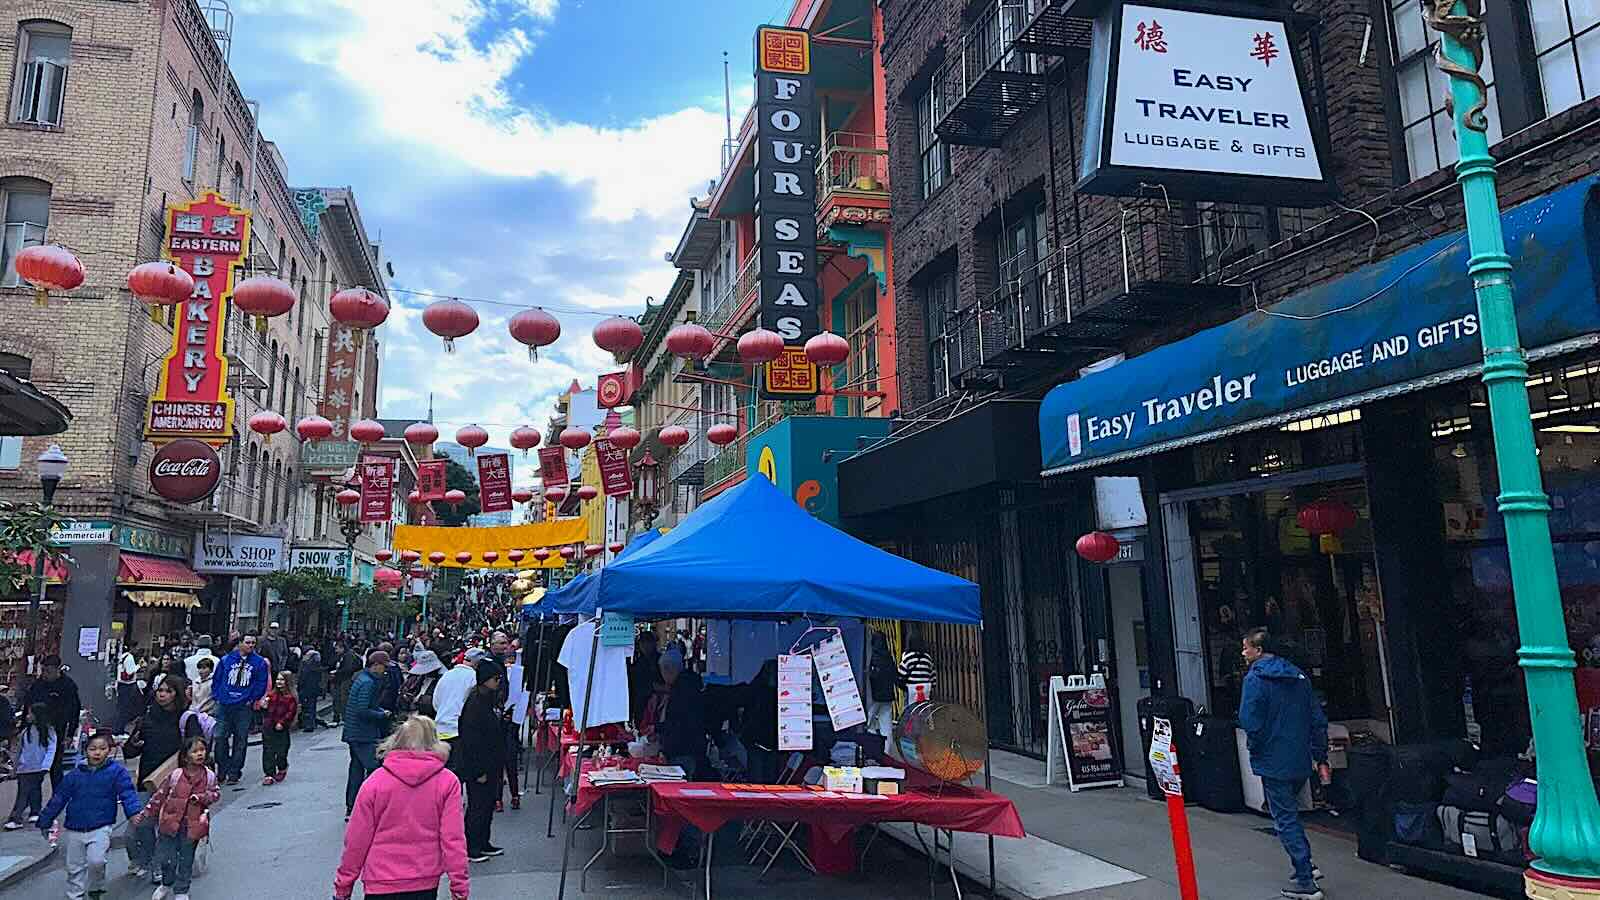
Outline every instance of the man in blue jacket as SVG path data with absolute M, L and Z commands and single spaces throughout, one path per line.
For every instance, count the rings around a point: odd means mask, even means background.
M 218 664 L 213 675 L 212 695 L 217 705 L 217 759 L 219 784 L 236 784 L 240 781 L 245 763 L 253 707 L 264 695 L 271 681 L 270 665 L 255 651 L 257 636 L 245 633 L 235 649 L 226 654 Z
M 1279 894 L 1293 900 L 1322 900 L 1324 895 L 1315 882 L 1320 873 L 1313 865 L 1309 843 L 1299 818 L 1298 795 L 1315 768 L 1325 782 L 1329 776 L 1327 731 L 1329 726 L 1308 677 L 1292 663 L 1267 651 L 1268 631 L 1257 627 L 1242 639 L 1242 655 L 1250 667 L 1244 683 L 1237 721 L 1247 735 L 1251 770 L 1260 777 L 1277 833 L 1294 866 L 1293 879 Z
M 342 739 L 349 747 L 350 761 L 347 777 L 346 820 L 351 816 L 361 783 L 380 766 L 376 754 L 377 746 L 387 734 L 391 711 L 381 705 L 387 681 L 386 672 L 389 662 L 389 655 L 384 650 L 374 650 L 366 658 L 366 668 L 355 676 L 350 688 L 344 716 Z

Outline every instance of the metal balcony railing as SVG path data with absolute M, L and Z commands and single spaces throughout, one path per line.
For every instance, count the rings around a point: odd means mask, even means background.
M 759 275 L 759 254 L 752 251 L 741 267 L 732 286 L 714 299 L 711 309 L 701 312 L 700 323 L 713 332 L 720 332 L 725 330 L 732 324 L 731 320 L 740 307 L 742 301 L 755 293 Z
M 887 198 L 889 190 L 889 172 L 887 143 L 885 136 L 850 132 L 832 132 L 826 136 L 818 167 L 818 206 L 822 207 L 837 194 Z
M 253 325 L 251 317 L 234 309 L 227 314 L 224 341 L 224 352 L 228 360 L 228 380 L 230 389 L 253 390 L 267 387 L 266 375 L 270 370 L 269 350 L 266 341 Z
M 995 147 L 1023 114 L 1043 98 L 1045 91 L 1045 57 L 1017 48 L 1017 39 L 1047 0 L 996 0 L 977 17 L 935 75 L 934 104 L 935 131 L 948 143 Z

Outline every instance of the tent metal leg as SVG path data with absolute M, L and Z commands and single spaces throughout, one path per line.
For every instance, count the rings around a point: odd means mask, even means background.
M 577 732 L 578 738 L 576 745 L 577 756 L 574 761 L 570 786 L 564 784 L 562 793 L 576 796 L 581 771 L 592 693 L 593 679 L 599 643 L 599 624 L 597 620 L 594 629 L 583 706 Z M 576 833 L 582 818 L 572 821 L 563 849 L 562 864 L 557 900 L 563 900 L 571 850 L 576 837 Z M 552 818 L 555 791 L 552 790 Z M 558 738 L 558 749 L 564 755 L 564 748 L 560 748 Z

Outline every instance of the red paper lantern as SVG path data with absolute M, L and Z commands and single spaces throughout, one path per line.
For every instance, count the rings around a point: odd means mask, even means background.
M 544 497 L 547 501 L 559 504 L 567 495 L 567 490 L 564 486 L 555 485 L 544 489 Z
M 404 582 L 404 576 L 397 570 L 387 567 L 378 569 L 373 573 L 374 585 L 383 590 L 395 590 L 401 588 Z
M 686 428 L 674 425 L 662 428 L 657 436 L 662 445 L 675 448 L 684 446 L 690 440 L 690 434 Z
M 632 450 L 641 442 L 642 436 L 637 430 L 626 426 L 619 426 L 609 429 L 606 439 L 614 446 L 624 450 Z
M 438 565 L 445 561 L 447 557 L 445 553 L 441 551 L 433 551 L 428 554 L 428 558 L 431 563 L 435 565 Z
M 482 553 L 481 555 L 484 561 L 488 563 L 492 563 L 497 561 L 499 557 L 498 551 L 488 550 Z
M 331 436 L 333 432 L 333 424 L 322 416 L 312 415 L 303 418 L 296 423 L 296 432 L 303 441 L 323 440 Z
M 830 332 L 822 332 L 807 340 L 804 349 L 805 355 L 811 363 L 821 366 L 833 366 L 843 363 L 849 356 L 849 344 L 844 338 Z
M 618 356 L 627 354 L 638 348 L 643 342 L 643 333 L 637 322 L 623 316 L 614 316 L 598 324 L 593 331 L 593 340 L 600 348 Z
M 357 442 L 365 444 L 375 443 L 383 440 L 386 435 L 384 425 L 374 420 L 360 420 L 350 425 L 349 436 Z
M 585 484 L 580 486 L 576 492 L 580 500 L 585 501 L 589 501 L 595 499 L 599 493 L 598 489 L 592 485 Z
M 430 423 L 424 422 L 418 422 L 408 426 L 404 431 L 404 439 L 410 443 L 421 445 L 433 444 L 439 437 L 438 429 Z
M 329 311 L 332 318 L 340 323 L 354 328 L 369 329 L 380 325 L 386 320 L 390 310 L 388 302 L 381 296 L 361 285 L 339 291 L 329 300 Z
M 557 319 L 543 310 L 535 308 L 523 310 L 512 316 L 508 323 L 508 330 L 513 339 L 527 346 L 530 360 L 537 360 L 538 348 L 552 344 L 561 336 L 561 326 Z
M 420 492 L 416 490 L 411 490 L 408 495 L 408 502 L 413 505 L 421 502 L 421 496 Z
M 566 560 L 572 560 L 576 555 L 576 550 L 571 546 L 563 546 L 559 552 L 561 557 Z
M 470 563 L 473 558 L 473 554 L 467 551 L 460 551 L 455 554 L 455 561 L 464 565 Z
M 617 542 L 613 542 L 607 545 L 607 549 L 614 554 L 619 553 L 623 550 L 625 545 L 621 541 Z
M 489 436 L 484 429 L 475 424 L 462 427 L 455 433 L 456 443 L 467 448 L 469 457 L 475 455 L 475 450 L 488 442 Z
M 710 427 L 707 431 L 706 436 L 708 441 L 717 446 L 724 446 L 736 440 L 738 435 L 735 426 L 725 423 L 720 423 Z
M 247 424 L 251 431 L 263 435 L 271 435 L 281 432 L 287 428 L 287 423 L 283 416 L 275 412 L 269 411 L 262 411 L 250 417 Z
M 513 430 L 510 436 L 510 443 L 513 448 L 522 450 L 525 458 L 528 450 L 538 447 L 542 440 L 542 436 L 538 430 L 529 426 L 520 426 Z
M 335 498 L 338 503 L 345 506 L 350 506 L 359 502 L 361 498 L 360 492 L 354 489 L 346 488 L 337 493 Z
M 590 432 L 582 428 L 569 428 L 563 429 L 559 436 L 559 442 L 567 449 L 576 451 L 588 446 L 592 439 Z
M 18 252 L 14 259 L 14 267 L 19 277 L 34 286 L 36 303 L 44 306 L 49 290 L 70 291 L 84 283 L 85 271 L 81 263 L 72 252 L 57 244 L 44 244 L 26 247 Z
M 128 288 L 135 298 L 146 304 L 164 306 L 174 305 L 188 299 L 194 291 L 194 280 L 186 270 L 164 261 L 143 263 L 131 270 L 127 280 Z
M 1297 515 L 1297 522 L 1301 528 L 1314 535 L 1332 534 L 1347 530 L 1355 525 L 1357 520 L 1356 510 L 1342 501 L 1328 498 L 1322 498 L 1302 508 Z
M 782 337 L 775 332 L 764 328 L 757 328 L 743 334 L 736 343 L 741 360 L 747 364 L 763 364 L 777 359 L 784 353 L 784 342 Z
M 593 557 L 598 555 L 604 551 L 604 546 L 597 544 L 588 544 L 583 549 L 584 557 Z
M 512 549 L 507 552 L 507 558 L 511 563 L 516 564 L 520 563 L 526 556 L 525 552 L 520 549 Z
M 393 552 L 388 549 L 380 549 L 374 552 L 375 559 L 381 562 L 386 562 L 393 558 Z
M 1115 536 L 1099 531 L 1086 534 L 1079 538 L 1076 544 L 1076 551 L 1082 558 L 1095 563 L 1104 563 L 1116 557 L 1119 547 L 1119 543 Z
M 418 551 L 412 550 L 403 550 L 400 554 L 401 561 L 408 563 L 413 563 L 419 560 L 421 555 Z
M 271 318 L 290 312 L 297 298 L 294 290 L 286 281 L 269 275 L 257 275 L 246 279 L 235 286 L 232 298 L 234 306 L 243 313 Z
M 431 332 L 443 338 L 446 353 L 454 352 L 454 340 L 472 333 L 479 325 L 479 316 L 469 305 L 452 298 L 437 301 L 426 307 L 423 313 L 423 325 Z
M 696 323 L 686 323 L 674 327 L 668 333 L 665 340 L 669 353 L 687 359 L 703 359 L 710 355 L 715 345 L 716 337 L 703 326 Z
M 445 492 L 443 500 L 453 506 L 458 505 L 465 501 L 466 497 L 465 493 L 461 490 L 457 489 L 450 489 Z
M 534 559 L 542 563 L 551 556 L 551 551 L 547 548 L 538 548 L 532 551 L 532 555 Z
M 534 496 L 532 490 L 522 489 L 517 489 L 512 492 L 512 499 L 518 503 L 526 503 L 532 500 Z

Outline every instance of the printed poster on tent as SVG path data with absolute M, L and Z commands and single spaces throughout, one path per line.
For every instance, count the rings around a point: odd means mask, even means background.
M 808 653 L 778 656 L 778 739 L 780 751 L 809 750 L 813 748 L 812 697 L 812 658 Z
M 834 730 L 839 731 L 864 723 L 866 719 L 865 710 L 842 637 L 834 636 L 818 644 L 813 651 L 818 678 L 823 686 L 824 697 Z

